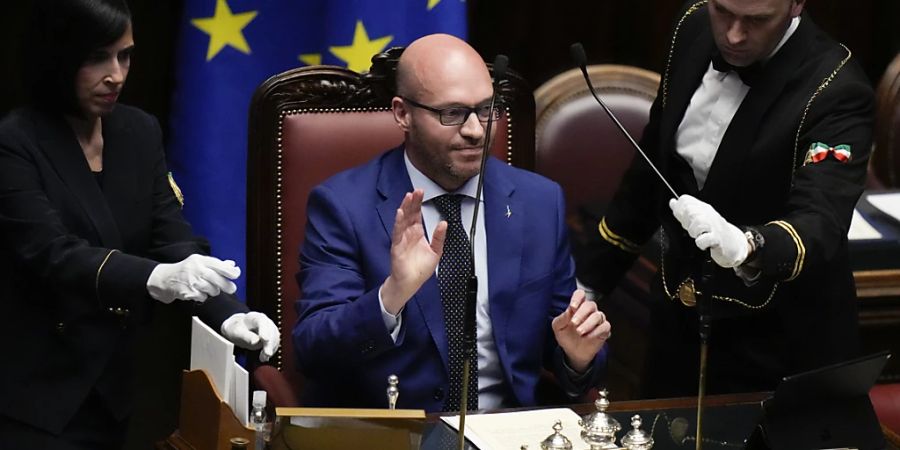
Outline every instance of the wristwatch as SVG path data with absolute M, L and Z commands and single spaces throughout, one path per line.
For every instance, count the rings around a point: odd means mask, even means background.
M 765 244 L 765 240 L 762 234 L 756 229 L 752 227 L 746 227 L 744 233 L 745 236 L 751 248 L 750 254 L 744 264 L 751 262 L 757 258 Z

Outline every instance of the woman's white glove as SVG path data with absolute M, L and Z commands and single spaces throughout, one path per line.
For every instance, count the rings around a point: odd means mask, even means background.
M 241 347 L 253 350 L 261 349 L 259 356 L 260 361 L 266 362 L 276 353 L 280 344 L 280 333 L 274 322 L 265 315 L 258 312 L 250 312 L 246 313 L 236 313 L 224 321 L 221 326 L 221 334 L 230 341 Z
M 157 300 L 167 304 L 177 299 L 204 302 L 208 297 L 218 295 L 223 291 L 230 294 L 236 292 L 236 285 L 231 280 L 237 279 L 242 271 L 231 260 L 223 261 L 214 257 L 194 254 L 177 263 L 167 264 L 160 264 L 155 267 L 147 281 L 147 288 L 150 296 Z
M 675 217 L 694 240 L 696 245 L 701 250 L 709 249 L 712 259 L 720 266 L 724 268 L 731 268 L 739 266 L 747 259 L 750 249 L 749 244 L 744 232 L 724 219 L 712 206 L 689 195 L 682 195 L 677 199 L 671 199 L 669 205 Z

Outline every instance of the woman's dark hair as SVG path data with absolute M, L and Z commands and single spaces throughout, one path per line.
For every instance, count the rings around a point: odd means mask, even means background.
M 32 104 L 43 109 L 69 114 L 80 114 L 75 89 L 75 76 L 81 66 L 92 52 L 113 43 L 123 35 L 131 22 L 131 13 L 124 0 L 35 0 L 29 31 L 26 35 L 24 55 L 24 76 Z

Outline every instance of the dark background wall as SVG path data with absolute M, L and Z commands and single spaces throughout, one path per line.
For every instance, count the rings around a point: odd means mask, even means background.
M 660 71 L 672 22 L 682 2 L 677 0 L 468 0 L 470 16 L 470 41 L 488 61 L 498 53 L 508 54 L 512 68 L 520 72 L 536 87 L 553 76 L 571 67 L 567 46 L 576 41 L 584 43 L 591 63 L 620 63 Z M 166 434 L 175 427 L 180 370 L 188 361 L 188 321 L 163 308 L 158 308 L 159 314 L 142 336 L 136 356 L 140 377 L 139 408 L 132 423 L 132 448 L 149 448 L 149 442 Z M 184 0 L 131 0 L 137 50 L 122 101 L 142 108 L 158 117 L 166 130 L 174 80 L 174 54 L 178 38 L 176 29 Z M 806 7 L 819 25 L 850 47 L 875 84 L 900 47 L 900 2 L 893 0 L 809 0 Z M 0 116 L 24 100 L 18 55 L 30 1 L 4 1 L 4 12 L 0 19 Z
M 468 0 L 470 23 L 469 40 L 490 62 L 497 53 L 508 54 L 512 68 L 520 72 L 536 87 L 554 75 L 571 67 L 567 47 L 576 40 L 584 43 L 590 63 L 610 63 L 629 64 L 657 71 L 661 69 L 673 19 L 682 4 L 682 0 Z M 156 115 L 166 124 L 174 79 L 173 62 L 177 38 L 177 26 L 184 0 L 130 0 L 135 20 L 135 37 L 137 48 L 134 64 L 121 101 L 138 106 Z M 807 0 L 807 9 L 819 25 L 850 48 L 875 83 L 889 62 L 900 49 L 900 3 L 896 0 Z M 18 52 L 30 0 L 8 2 L 0 21 L 0 59 L 5 69 L 0 74 L 0 113 L 4 113 L 24 99 L 19 76 Z

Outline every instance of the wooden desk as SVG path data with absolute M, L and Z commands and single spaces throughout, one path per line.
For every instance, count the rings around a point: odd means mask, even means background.
M 696 406 L 696 398 L 680 398 L 625 401 L 611 402 L 608 412 L 616 417 L 623 425 L 622 435 L 627 429 L 627 417 L 635 412 L 645 417 L 644 428 L 649 431 L 652 421 L 651 414 L 668 411 L 670 413 L 676 412 L 693 423 L 693 411 Z M 707 428 L 730 419 L 723 408 L 744 408 L 743 418 L 752 418 L 747 423 L 729 424 L 739 427 L 738 434 L 750 434 L 758 419 L 747 415 L 746 411 L 754 411 L 762 400 L 770 396 L 769 392 L 709 396 L 704 404 L 707 412 L 705 420 Z M 440 420 L 441 414 L 428 414 L 425 436 L 433 435 L 423 440 L 422 450 L 447 450 L 446 444 L 455 442 L 456 432 Z M 195 448 L 182 439 L 177 429 L 167 441 L 157 443 L 156 448 L 162 450 L 192 449 Z M 670 448 L 683 449 L 691 447 L 683 445 L 678 446 L 671 441 L 665 441 L 666 432 L 658 431 L 653 435 L 660 440 L 655 448 L 662 450 Z M 882 427 L 886 440 L 888 450 L 900 450 L 900 436 Z M 594 412 L 596 407 L 591 403 L 570 405 L 573 411 L 582 416 Z M 581 443 L 577 433 L 569 432 L 569 437 L 575 442 Z M 705 448 L 720 448 L 707 444 Z M 467 445 L 467 450 L 478 450 Z M 489 412 L 483 411 L 474 414 L 483 414 Z M 504 410 L 496 412 L 506 412 L 515 410 Z M 530 408 L 519 408 L 518 410 L 525 410 Z M 673 414 L 669 419 L 675 419 Z
M 608 410 L 612 412 L 621 411 L 636 411 L 657 410 L 681 408 L 696 408 L 696 398 L 686 397 L 682 398 L 643 400 L 612 402 Z M 758 404 L 771 395 L 770 393 L 747 393 L 743 394 L 718 395 L 708 397 L 705 403 L 705 407 L 711 407 L 729 405 Z M 882 425 L 882 429 L 889 450 L 900 450 L 900 436 Z M 595 408 L 591 403 L 573 406 L 573 410 L 582 415 L 592 412 Z
M 866 353 L 874 353 L 881 350 L 890 350 L 894 357 L 890 360 L 879 378 L 879 382 L 900 382 L 900 269 L 889 270 L 875 270 L 854 272 L 859 303 L 859 317 L 862 351 Z
M 696 398 L 686 397 L 681 398 L 623 401 L 611 402 L 608 412 L 616 417 L 623 426 L 623 430 L 619 434 L 624 434 L 629 428 L 626 418 L 635 413 L 640 414 L 644 420 L 643 428 L 648 432 L 657 413 L 668 411 L 668 420 L 675 419 L 673 413 L 686 418 L 690 423 L 690 429 L 693 430 L 695 419 Z M 759 418 L 745 412 L 757 411 L 760 403 L 772 393 L 747 393 L 739 394 L 708 396 L 705 402 L 706 413 L 704 421 L 708 430 L 713 430 L 717 424 L 721 429 L 722 422 L 735 419 L 725 408 L 744 408 L 744 414 L 738 415 L 745 419 L 752 419 L 744 423 L 728 424 L 739 428 L 735 435 L 750 434 Z M 692 448 L 690 441 L 679 446 L 667 437 L 666 431 L 658 430 L 653 434 L 657 442 L 653 449 L 665 450 L 672 449 L 680 450 Z M 454 437 L 456 432 L 438 420 L 442 414 L 430 414 L 428 420 L 434 424 L 435 428 L 431 433 L 441 433 L 448 437 Z M 886 440 L 888 450 L 900 450 L 900 437 L 888 430 L 882 427 Z M 594 412 L 595 408 L 593 404 L 577 404 L 569 407 L 581 416 Z M 708 442 L 704 447 L 712 450 L 724 448 L 731 448 L 734 443 L 735 433 L 732 433 L 730 445 L 717 445 Z M 574 431 L 564 432 L 578 448 L 582 441 Z M 422 450 L 442 449 L 442 447 L 423 445 Z M 445 439 L 426 439 L 425 443 L 441 441 Z M 708 438 L 715 439 L 715 435 L 707 434 Z M 477 449 L 466 446 L 470 450 Z M 506 412 L 515 410 L 498 411 Z M 529 408 L 516 409 L 525 410 Z

